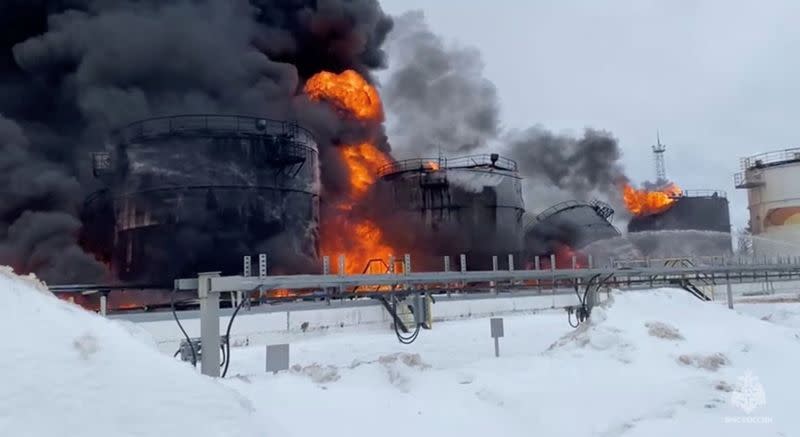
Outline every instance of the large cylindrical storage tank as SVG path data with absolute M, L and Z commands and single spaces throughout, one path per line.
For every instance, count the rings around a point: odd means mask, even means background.
M 753 236 L 753 251 L 758 256 L 795 256 L 800 254 L 800 147 L 751 156 L 741 160 L 741 172 L 736 174 L 735 183 L 737 188 L 747 189 L 751 231 Z
M 732 252 L 731 227 L 728 199 L 725 192 L 717 190 L 688 190 L 673 198 L 674 202 L 669 208 L 660 213 L 632 217 L 628 225 L 628 231 L 635 236 L 631 238 L 643 253 L 648 256 L 681 256 L 685 255 L 708 256 L 720 256 Z M 645 235 L 636 237 L 636 233 L 645 233 L 653 231 L 682 231 L 649 238 Z
M 516 162 L 495 154 L 450 158 L 412 159 L 388 164 L 379 170 L 380 188 L 390 198 L 397 209 L 396 213 L 407 217 L 409 223 L 421 223 L 425 227 L 417 241 L 422 243 L 417 248 L 415 259 L 425 268 L 442 268 L 442 255 L 452 256 L 455 263 L 461 253 L 468 255 L 468 269 L 492 268 L 492 256 L 502 257 L 504 261 L 507 254 L 520 252 L 522 248 L 522 218 L 524 210 L 520 179 Z
M 110 204 L 114 215 L 112 265 L 121 280 L 169 281 L 178 277 L 194 276 L 200 271 L 220 271 L 224 274 L 241 273 L 243 255 L 268 254 L 269 273 L 295 273 L 313 269 L 318 257 L 319 193 L 320 188 L 317 146 L 310 133 L 294 123 L 239 116 L 217 115 L 189 115 L 142 120 L 117 131 L 109 145 L 105 171 L 96 171 L 108 184 L 106 204 Z

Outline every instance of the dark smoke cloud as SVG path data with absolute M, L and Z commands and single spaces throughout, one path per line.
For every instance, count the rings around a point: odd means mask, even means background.
M 109 130 L 142 118 L 185 113 L 226 113 L 259 115 L 279 119 L 295 119 L 315 133 L 320 144 L 325 190 L 335 194 L 342 178 L 341 164 L 331 148 L 344 141 L 378 138 L 381 148 L 389 148 L 380 124 L 366 126 L 341 119 L 329 108 L 297 95 L 305 79 L 319 71 L 353 69 L 366 75 L 386 62 L 381 46 L 393 25 L 375 0 L 4 0 L 0 2 L 0 114 L 4 115 L 0 146 L 17 154 L 1 158 L 14 175 L 3 174 L 11 183 L 4 185 L 1 231 L 4 257 L 14 255 L 14 265 L 24 271 L 33 271 L 56 283 L 74 280 L 75 265 L 90 257 L 80 251 L 74 241 L 82 223 L 76 217 L 83 198 L 101 186 L 90 178 L 88 152 L 102 149 Z M 63 259 L 42 261 L 48 250 Z M 99 280 L 100 275 L 86 275 L 81 280 Z M 180 250 L 193 251 L 191 241 Z
M 500 105 L 495 87 L 484 75 L 481 54 L 475 49 L 449 45 L 429 28 L 422 12 L 416 11 L 396 17 L 394 30 L 387 41 L 387 48 L 390 58 L 390 73 L 385 80 L 382 93 L 387 110 L 390 136 L 394 152 L 407 158 L 435 156 L 437 147 L 447 156 L 455 156 L 495 149 L 518 162 L 520 173 L 525 179 L 523 186 L 525 205 L 531 217 L 554 204 L 569 200 L 589 201 L 599 199 L 608 202 L 618 211 L 623 210 L 620 189 L 626 179 L 621 163 L 621 151 L 617 141 L 609 132 L 587 128 L 581 137 L 554 134 L 539 126 L 516 132 L 503 132 L 499 121 Z M 525 249 L 534 254 L 547 254 L 565 244 L 586 244 L 590 236 L 577 237 L 582 233 L 573 223 L 559 221 L 554 218 L 547 225 L 528 231 L 524 239 Z M 458 245 L 461 237 L 457 235 L 447 239 Z M 506 243 L 500 247 L 514 247 Z M 434 248 L 446 251 L 451 248 Z
M 430 30 L 421 11 L 413 11 L 395 18 L 395 28 L 386 43 L 391 63 L 391 73 L 386 80 L 382 90 L 389 117 L 390 135 L 394 152 L 409 157 L 431 156 L 438 146 L 448 157 L 475 151 L 485 151 L 487 147 L 501 141 L 506 144 L 499 148 L 518 162 L 521 174 L 528 179 L 524 185 L 528 210 L 537 211 L 564 200 L 591 200 L 596 197 L 619 206 L 619 182 L 626 180 L 621 163 L 621 151 L 615 138 L 607 131 L 587 129 L 581 138 L 554 134 L 539 126 L 535 126 L 521 132 L 503 133 L 499 121 L 499 101 L 495 87 L 484 75 L 481 54 L 475 49 L 447 45 L 441 37 Z
M 21 128 L 15 123 L 0 116 L 0 197 L 0 264 L 12 266 L 19 271 L 35 272 L 42 278 L 61 278 L 75 281 L 87 278 L 100 278 L 105 268 L 91 256 L 83 252 L 75 242 L 81 224 L 76 218 L 76 208 L 79 203 L 81 190 L 77 180 L 68 176 L 57 166 L 36 158 L 29 153 L 30 144 Z
M 439 147 L 445 155 L 464 154 L 481 148 L 497 137 L 500 130 L 498 97 L 495 86 L 483 76 L 483 63 L 479 52 L 473 48 L 458 47 L 446 44 L 444 40 L 430 30 L 421 11 L 413 11 L 395 18 L 395 28 L 386 44 L 392 67 L 392 73 L 384 85 L 382 92 L 389 116 L 390 134 L 395 152 L 406 157 L 432 156 Z
M 582 137 L 555 134 L 537 125 L 522 132 L 509 134 L 507 150 L 510 157 L 518 162 L 520 172 L 526 179 L 525 187 L 529 206 L 533 209 L 564 200 L 580 200 L 587 201 L 597 198 L 608 201 L 617 206 L 621 205 L 620 192 L 621 184 L 627 181 L 620 160 L 622 155 L 617 141 L 610 132 L 586 128 Z

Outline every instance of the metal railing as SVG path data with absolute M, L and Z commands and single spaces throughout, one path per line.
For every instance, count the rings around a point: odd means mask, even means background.
M 595 199 L 589 203 L 572 200 L 564 201 L 556 204 L 546 209 L 534 216 L 529 215 L 527 216 L 523 225 L 523 230 L 526 232 L 530 230 L 535 225 L 548 219 L 555 214 L 565 210 L 577 207 L 588 207 L 594 209 L 600 217 L 607 220 L 614 214 L 614 210 L 606 203 Z
M 727 198 L 727 193 L 722 190 L 704 189 L 706 190 L 686 190 L 682 191 L 680 195 L 675 197 L 712 197 Z
M 183 135 L 219 136 L 232 135 L 261 136 L 270 135 L 284 135 L 292 137 L 293 141 L 309 147 L 316 149 L 316 143 L 310 131 L 301 127 L 295 122 L 274 120 L 250 116 L 198 114 L 196 115 L 182 115 L 159 117 L 137 121 L 117 130 L 112 133 L 112 141 L 124 144 L 128 144 L 139 141 L 162 138 L 166 136 Z
M 384 165 L 378 168 L 377 173 L 380 178 L 391 174 L 413 171 L 426 172 L 448 169 L 489 168 L 513 172 L 518 172 L 518 166 L 515 161 L 498 155 L 483 154 L 451 158 L 417 158 L 391 162 Z
M 742 170 L 746 170 L 754 168 L 760 168 L 766 166 L 775 165 L 786 162 L 796 161 L 800 161 L 800 148 L 789 148 L 781 150 L 768 152 L 746 157 L 740 159 L 740 165 Z

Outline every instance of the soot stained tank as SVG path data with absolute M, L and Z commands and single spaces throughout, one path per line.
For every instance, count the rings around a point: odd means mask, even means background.
M 666 211 L 656 214 L 633 217 L 629 223 L 628 228 L 629 233 L 636 233 L 652 231 L 693 231 L 691 239 L 695 240 L 704 236 L 710 241 L 703 244 L 702 252 L 695 255 L 704 255 L 715 256 L 731 252 L 731 225 L 729 213 L 729 204 L 724 191 L 714 190 L 697 190 L 695 191 L 684 191 Z M 645 254 L 657 254 L 647 248 L 642 248 Z
M 268 252 L 270 273 L 295 273 L 313 269 L 318 259 L 319 193 L 320 188 L 317 144 L 309 132 L 292 122 L 274 121 L 256 117 L 221 115 L 180 115 L 139 121 L 115 132 L 105 151 L 93 155 L 93 170 L 107 187 L 87 199 L 84 210 L 91 228 L 101 235 L 89 235 L 90 246 L 103 245 L 97 241 L 113 241 L 112 248 L 105 247 L 106 255 L 121 280 L 170 281 L 177 277 L 193 276 L 202 271 L 220 271 L 224 274 L 241 273 L 242 256 Z
M 586 203 L 575 201 L 568 201 L 557 204 L 528 220 L 525 225 L 525 248 L 527 253 L 534 255 L 543 255 L 552 253 L 556 245 L 566 245 L 573 249 L 580 249 L 594 242 L 620 236 L 620 232 L 609 222 L 615 211 L 606 203 L 596 200 L 590 203 Z
M 415 259 L 421 260 L 430 255 L 430 261 L 437 263 L 431 267 L 441 269 L 441 255 L 455 256 L 462 253 L 468 254 L 468 268 L 473 269 L 491 267 L 491 256 L 519 252 L 522 244 L 522 220 L 524 205 L 521 189 L 521 181 L 515 161 L 493 154 L 486 154 L 451 158 L 414 159 L 395 162 L 386 165 L 378 171 L 383 189 L 388 190 L 400 214 L 404 214 L 408 219 L 423 223 L 425 230 L 419 241 L 425 243 L 424 254 L 415 254 Z

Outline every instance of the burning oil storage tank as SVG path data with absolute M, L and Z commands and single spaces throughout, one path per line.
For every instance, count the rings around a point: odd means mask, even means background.
M 560 246 L 565 245 L 572 249 L 580 249 L 592 243 L 620 236 L 620 232 L 610 223 L 615 211 L 607 204 L 597 200 L 589 203 L 576 201 L 567 201 L 554 205 L 535 216 L 531 217 L 525 224 L 525 251 L 531 255 L 548 255 L 552 253 Z
M 724 191 L 716 190 L 690 190 L 671 197 L 672 201 L 666 209 L 657 213 L 633 216 L 628 225 L 628 231 L 631 235 L 631 239 L 645 256 L 682 256 L 686 255 L 707 256 L 720 256 L 731 252 L 731 226 L 728 200 Z
M 253 117 L 222 115 L 182 115 L 138 121 L 113 133 L 105 151 L 93 155 L 94 172 L 105 184 L 105 188 L 86 200 L 84 226 L 94 230 L 85 238 L 91 246 L 101 246 L 121 280 L 169 281 L 177 277 L 192 276 L 201 271 L 219 271 L 229 274 L 242 272 L 242 255 L 268 253 L 270 272 L 289 273 L 303 271 L 313 267 L 318 257 L 319 193 L 320 186 L 317 146 L 311 134 L 295 123 Z
M 436 258 L 434 267 L 441 269 L 441 255 L 456 256 L 463 253 L 468 255 L 468 269 L 491 268 L 491 256 L 520 252 L 522 245 L 522 220 L 524 209 L 520 178 L 516 162 L 495 154 L 485 154 L 451 158 L 415 159 L 393 162 L 379 169 L 380 187 L 398 208 L 398 212 L 414 222 L 424 224 L 424 230 L 418 241 L 425 242 L 424 255 L 414 257 L 422 261 L 427 254 L 431 262 Z
M 736 188 L 747 189 L 751 231 L 753 236 L 752 247 L 756 256 L 795 256 L 800 254 L 800 148 L 794 148 L 765 153 L 741 159 L 741 171 L 735 175 Z

